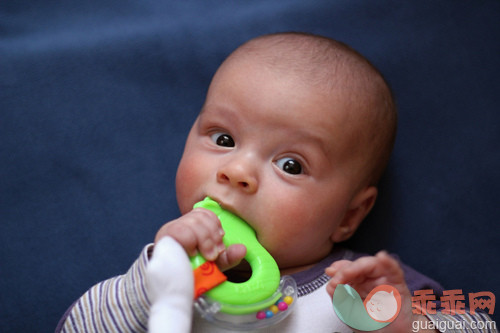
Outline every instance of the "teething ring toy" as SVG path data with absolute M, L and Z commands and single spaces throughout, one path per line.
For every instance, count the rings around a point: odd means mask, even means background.
M 247 249 L 245 259 L 251 267 L 252 275 L 247 281 L 238 283 L 229 281 L 213 262 L 209 262 L 199 254 L 190 258 L 195 276 L 195 307 L 203 317 L 222 327 L 241 330 L 258 328 L 274 324 L 280 321 L 290 313 L 297 295 L 297 290 L 295 282 L 292 277 L 286 276 L 280 278 L 280 272 L 277 264 L 267 250 L 258 242 L 255 231 L 244 221 L 232 213 L 225 210 L 215 201 L 207 197 L 202 201 L 195 204 L 194 208 L 201 207 L 212 211 L 217 215 L 225 232 L 223 243 L 227 247 L 233 244 L 244 244 Z

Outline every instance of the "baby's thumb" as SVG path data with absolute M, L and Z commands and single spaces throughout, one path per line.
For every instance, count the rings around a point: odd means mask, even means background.
M 216 261 L 216 263 L 220 270 L 223 271 L 227 270 L 238 265 L 245 256 L 246 254 L 246 247 L 242 244 L 232 244 L 221 253 Z

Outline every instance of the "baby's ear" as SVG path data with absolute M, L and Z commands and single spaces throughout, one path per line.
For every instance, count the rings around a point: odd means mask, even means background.
M 332 235 L 332 241 L 335 243 L 345 241 L 353 235 L 362 221 L 371 210 L 376 200 L 378 192 L 377 188 L 374 186 L 368 186 L 357 193 L 351 201 L 344 217 L 339 227 L 334 232 Z

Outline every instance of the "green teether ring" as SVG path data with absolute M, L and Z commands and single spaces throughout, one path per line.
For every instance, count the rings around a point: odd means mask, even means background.
M 246 260 L 250 265 L 252 272 L 250 279 L 244 282 L 238 283 L 227 281 L 208 291 L 204 295 L 220 303 L 222 312 L 230 314 L 245 314 L 254 312 L 273 304 L 278 300 L 281 294 L 275 295 L 280 283 L 280 272 L 277 263 L 262 245 L 257 240 L 255 231 L 246 223 L 242 219 L 228 211 L 223 210 L 218 203 L 208 197 L 194 205 L 194 208 L 201 207 L 209 210 L 215 213 L 220 220 L 222 227 L 225 232 L 223 239 L 223 243 L 227 247 L 233 244 L 244 244 L 247 249 Z M 190 258 L 193 269 L 207 261 L 199 254 Z

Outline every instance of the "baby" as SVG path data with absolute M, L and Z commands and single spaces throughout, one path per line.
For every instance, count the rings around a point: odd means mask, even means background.
M 357 52 L 342 43 L 323 37 L 299 33 L 284 33 L 263 36 L 247 42 L 230 55 L 218 69 L 209 87 L 205 103 L 189 134 L 176 177 L 177 198 L 182 216 L 165 224 L 157 233 L 155 243 L 168 235 L 177 241 L 190 256 L 198 252 L 209 260 L 215 260 L 220 269 L 245 271 L 240 262 L 247 252 L 245 246 L 237 244 L 225 248 L 222 239 L 224 232 L 215 214 L 202 208 L 192 209 L 193 205 L 207 196 L 211 197 L 225 209 L 243 218 L 255 230 L 259 241 L 275 259 L 283 275 L 291 275 L 297 280 L 299 295 L 293 314 L 270 330 L 278 332 L 314 332 L 353 331 L 336 317 L 331 301 L 337 284 L 349 284 L 364 298 L 375 287 L 382 284 L 394 286 L 401 295 L 402 307 L 397 319 L 383 330 L 390 332 L 408 332 L 412 330 L 412 322 L 430 320 L 412 312 L 410 290 L 427 289 L 438 291 L 442 288 L 433 281 L 405 266 L 384 252 L 371 256 L 363 256 L 336 245 L 350 238 L 373 206 L 377 197 L 377 183 L 388 162 L 396 133 L 397 113 L 391 92 L 381 74 Z M 93 329 L 139 331 L 147 330 L 148 298 L 143 282 L 144 270 L 153 247 L 149 245 L 127 274 L 101 283 L 85 294 L 62 320 L 63 329 L 85 327 L 89 331 Z M 195 318 L 193 331 L 210 331 L 209 323 Z

